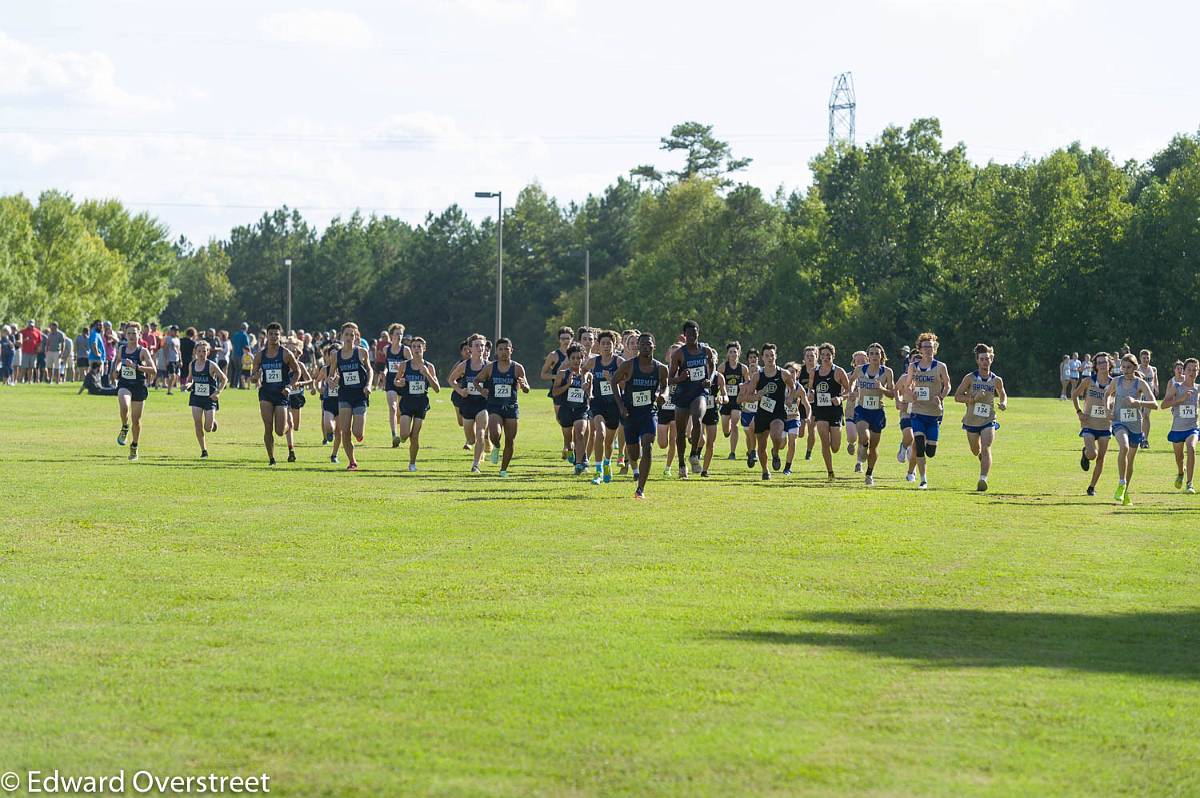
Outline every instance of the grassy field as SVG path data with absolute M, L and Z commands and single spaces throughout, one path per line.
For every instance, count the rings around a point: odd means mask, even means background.
M 894 458 L 898 430 L 887 430 L 875 489 L 864 489 L 843 452 L 836 485 L 826 485 L 819 462 L 800 463 L 797 475 L 763 484 L 743 463 L 719 462 L 707 482 L 665 480 L 658 462 L 643 503 L 634 503 L 628 477 L 597 488 L 561 464 L 545 396 L 525 398 L 517 458 L 503 483 L 491 465 L 474 478 L 447 400 L 435 402 L 419 473 L 402 472 L 406 457 L 391 448 L 382 407 L 372 408 L 359 474 L 329 465 L 310 402 L 296 462 L 267 470 L 253 394 L 228 391 L 209 461 L 199 462 L 185 398 L 151 394 L 139 463 L 113 442 L 118 428 L 115 399 L 74 396 L 74 388 L 22 387 L 0 389 L 6 513 L 0 523 L 0 771 L 38 769 L 85 775 L 146 768 L 161 774 L 270 774 L 275 795 L 1184 795 L 1200 794 L 1200 498 L 1175 491 L 1163 413 L 1134 480 L 1134 507 L 1114 506 L 1115 446 L 1097 499 L 1086 498 L 1073 414 L 1058 400 L 1015 400 L 1002 420 L 990 493 L 974 493 L 977 471 L 957 423 L 947 423 L 927 494 L 912 489 Z

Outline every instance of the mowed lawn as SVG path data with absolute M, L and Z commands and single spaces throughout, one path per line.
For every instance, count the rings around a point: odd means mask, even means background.
M 1115 506 L 1116 450 L 1096 498 L 1085 497 L 1074 416 L 1065 402 L 1016 398 L 1002 418 L 990 493 L 975 493 L 976 466 L 951 408 L 927 494 L 904 482 L 893 413 L 874 489 L 864 488 L 843 451 L 836 485 L 826 485 L 818 453 L 793 476 L 763 483 L 741 462 L 718 461 L 709 481 L 663 479 L 660 453 L 643 503 L 634 503 L 628 476 L 597 488 L 562 464 L 544 390 L 522 398 L 522 431 L 510 477 L 473 476 L 445 393 L 433 405 L 418 474 L 403 473 L 405 454 L 391 449 L 381 397 L 371 410 L 359 474 L 332 465 L 319 441 L 317 404 L 309 401 L 296 463 L 266 468 L 254 394 L 227 391 L 208 462 L 199 460 L 185 397 L 151 393 L 139 463 L 116 445 L 116 399 L 74 396 L 74 386 L 0 388 L 5 515 L 0 520 L 0 770 L 101 774 L 147 767 L 161 774 L 271 774 L 272 795 L 305 795 L 1193 795 L 1200 792 L 1200 498 L 1174 490 L 1166 414 L 1156 413 L 1152 450 L 1139 456 L 1131 509 Z

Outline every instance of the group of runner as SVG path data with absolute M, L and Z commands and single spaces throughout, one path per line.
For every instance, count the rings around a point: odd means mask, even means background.
M 948 397 L 965 406 L 961 423 L 970 450 L 979 463 L 978 491 L 987 491 L 1000 412 L 1009 403 L 1003 379 L 992 371 L 994 350 L 982 343 L 975 346 L 975 367 L 954 385 L 932 332 L 922 333 L 894 371 L 881 343 L 853 353 L 848 367 L 840 366 L 832 343 L 804 347 L 800 361 L 780 364 L 774 343 L 743 352 L 740 342 L 727 342 L 723 358 L 701 338 L 699 324 L 688 320 L 659 361 L 654 335 L 636 330 L 559 329 L 559 345 L 546 356 L 539 376 L 547 382 L 562 436 L 562 456 L 579 476 L 594 468 L 593 484 L 611 483 L 615 473 L 632 472 L 638 498 L 643 497 L 656 446 L 665 453 L 664 475 L 709 477 L 720 431 L 729 444 L 728 460 L 737 460 L 739 439 L 745 441 L 746 465 L 768 481 L 776 471 L 789 475 L 802 440 L 806 460 L 818 446 L 829 480 L 835 479 L 834 458 L 844 442 L 866 486 L 872 486 L 890 405 L 897 413 L 901 433 L 896 458 L 906 466 L 906 480 L 926 490 Z M 343 324 L 338 341 L 326 344 L 311 369 L 283 339 L 281 326 L 273 322 L 253 360 L 251 379 L 257 385 L 268 464 L 275 465 L 276 438 L 284 438 L 292 463 L 306 390 L 321 397 L 322 443 L 332 444 L 331 463 L 344 453 L 349 471 L 358 469 L 355 446 L 362 443 L 372 388 L 385 391 L 393 448 L 408 443 L 408 471 L 416 471 L 422 427 L 430 406 L 428 393 L 442 390 L 435 365 L 425 359 L 426 340 L 405 335 L 403 325 L 391 325 L 387 339 L 368 350 L 355 323 Z M 1128 506 L 1136 452 L 1146 441 L 1151 410 L 1171 409 L 1172 424 L 1168 439 L 1174 447 L 1178 474 L 1175 487 L 1194 493 L 1198 361 L 1178 361 L 1161 404 L 1157 400 L 1157 372 L 1148 362 L 1149 352 L 1115 358 L 1104 352 L 1089 357 L 1090 369 L 1071 384 L 1070 394 L 1082 431 L 1081 469 L 1092 472 L 1087 495 L 1095 495 L 1111 437 L 1119 441 L 1117 500 Z M 515 360 L 513 342 L 475 334 L 460 342 L 460 358 L 445 379 L 475 474 L 486 455 L 507 477 L 519 428 L 519 395 L 532 389 L 524 366 Z M 119 445 L 130 444 L 130 459 L 137 459 L 142 406 L 156 366 L 140 340 L 140 325 L 130 323 L 118 352 Z M 220 393 L 230 382 L 202 339 L 197 343 L 188 378 L 194 430 L 203 457 L 207 457 L 206 436 L 216 432 Z

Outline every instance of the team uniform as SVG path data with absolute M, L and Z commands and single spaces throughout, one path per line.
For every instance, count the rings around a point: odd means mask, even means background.
M 860 366 L 856 375 L 857 389 L 857 398 L 851 423 L 866 422 L 870 433 L 881 433 L 887 425 L 884 403 L 883 381 L 886 373 L 884 365 L 880 365 L 876 374 L 871 375 L 869 371 L 870 363 Z M 904 418 L 908 413 L 902 414 L 901 428 L 904 428 Z
M 1090 436 L 1095 439 L 1109 438 L 1112 434 L 1110 409 L 1105 397 L 1112 378 L 1102 385 L 1093 377 L 1088 377 L 1083 410 L 1084 417 L 1079 437 Z
M 939 398 L 944 390 L 943 380 L 940 369 L 940 362 L 934 358 L 929 367 L 923 368 L 917 363 L 910 390 L 913 399 L 910 405 L 910 425 L 914 435 L 925 437 L 927 441 L 938 442 L 942 411 Z
M 735 368 L 731 368 L 726 360 L 721 367 L 721 372 L 725 382 L 725 390 L 726 402 L 718 409 L 721 415 L 731 415 L 736 412 L 740 413 L 742 408 L 737 400 L 738 392 L 741 386 L 742 372 L 741 373 L 742 364 Z
M 601 364 L 601 356 L 595 355 L 595 364 L 592 369 L 593 375 L 590 414 L 593 418 L 602 417 L 606 428 L 610 430 L 615 430 L 620 426 L 621 422 L 619 411 L 612 395 L 612 384 L 611 379 L 622 361 L 614 354 L 609 365 L 605 366 Z
M 362 347 L 355 347 L 349 358 L 343 358 L 340 348 L 336 356 L 336 364 L 340 377 L 338 399 L 338 410 L 348 409 L 355 415 L 365 415 L 369 404 L 369 399 L 365 392 L 368 371 L 362 360 L 364 356 Z
M 118 375 L 118 390 L 128 390 L 132 402 L 145 402 L 148 396 L 148 391 L 145 374 L 141 371 L 143 346 L 138 345 L 133 352 L 128 352 L 123 343 L 118 350 L 118 356 L 120 361 Z
M 519 420 L 518 388 L 515 361 L 510 361 L 509 368 L 505 372 L 500 371 L 498 362 L 492 362 L 490 377 L 484 382 L 484 386 L 488 393 L 486 408 L 489 414 L 498 416 L 506 420 Z
M 281 345 L 277 347 L 275 356 L 268 356 L 266 348 L 262 350 L 261 365 L 261 383 L 258 393 L 259 402 L 267 402 L 277 407 L 288 407 L 288 399 L 286 387 L 289 382 L 285 377 L 289 372 L 284 358 L 285 348 Z
M 623 421 L 626 441 L 630 446 L 640 442 L 642 436 L 647 435 L 655 436 L 657 432 L 657 423 L 661 423 L 655 408 L 655 398 L 659 385 L 659 369 L 666 367 L 655 358 L 648 373 L 641 371 L 638 365 L 638 358 L 634 358 L 630 378 L 623 386 L 622 400 L 628 416 Z
M 571 428 L 577 421 L 590 419 L 590 415 L 588 401 L 582 383 L 582 374 L 572 374 L 567 379 L 568 389 L 561 394 L 562 400 L 557 411 L 557 416 L 560 426 L 564 428 Z
M 219 408 L 219 400 L 212 397 L 219 387 L 216 379 L 211 375 L 210 370 L 211 361 L 205 361 L 198 370 L 195 360 L 191 366 L 191 381 L 188 389 L 190 393 L 189 406 L 199 408 L 204 411 L 211 411 L 216 412 Z
M 1200 397 L 1200 390 L 1194 388 L 1189 391 L 1185 386 L 1184 382 L 1172 380 L 1176 396 L 1187 396 L 1183 403 L 1171 405 L 1172 423 L 1167 438 L 1170 443 L 1184 443 L 1191 437 L 1200 435 L 1200 431 L 1197 427 L 1197 408 Z
M 430 406 L 428 395 L 428 387 L 425 376 L 419 369 L 414 367 L 411 359 L 402 360 L 393 372 L 390 350 L 388 354 L 389 384 L 393 385 L 396 372 L 403 373 L 405 382 L 399 405 L 400 415 L 418 419 L 424 419 Z
M 1000 426 L 995 415 L 996 374 L 991 372 L 985 380 L 976 369 L 972 374 L 971 396 L 982 393 L 987 395 L 985 399 L 968 402 L 962 422 L 962 428 L 969 433 L 979 434 L 985 429 L 990 427 L 994 430 L 998 430 Z
M 837 370 L 834 366 L 827 375 L 822 376 L 819 365 L 813 374 L 813 419 L 817 422 L 826 422 L 831 427 L 842 427 L 844 420 L 844 408 L 842 404 L 833 405 L 832 399 L 841 396 L 843 388 L 840 382 L 836 378 Z
M 487 403 L 475 382 L 475 378 L 486 365 L 486 361 L 478 368 L 473 368 L 469 357 L 463 364 L 463 375 L 460 379 L 460 386 L 465 388 L 467 395 L 461 398 L 460 405 L 460 411 L 465 421 L 469 420 L 474 421 L 480 412 L 487 410 Z
M 1115 378 L 1116 382 L 1114 395 L 1115 399 L 1113 410 L 1114 418 L 1112 429 L 1114 433 L 1122 429 L 1126 432 L 1130 446 L 1137 446 L 1141 444 L 1143 438 L 1141 430 L 1141 409 L 1130 402 L 1139 399 L 1141 380 L 1136 376 L 1128 381 L 1121 375 Z
M 782 369 L 777 368 L 774 376 L 767 377 L 761 368 L 754 380 L 754 391 L 764 393 L 757 403 L 757 407 L 754 421 L 754 434 L 763 434 L 769 432 L 772 422 L 776 420 L 786 421 L 786 411 L 785 402 L 786 384 L 783 377 Z
M 676 390 L 676 386 L 672 385 L 668 390 L 667 399 L 657 411 L 657 424 L 662 425 L 671 424 L 675 421 L 676 407 L 675 400 Z
M 686 346 L 682 347 L 683 370 L 687 374 L 688 380 L 677 383 L 674 403 L 678 407 L 688 410 L 696 399 L 710 396 L 709 390 L 702 385 L 708 376 L 707 369 L 709 347 L 705 343 L 698 343 L 698 353 L 690 353 Z

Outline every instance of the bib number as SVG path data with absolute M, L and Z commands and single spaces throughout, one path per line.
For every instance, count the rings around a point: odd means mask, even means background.
M 193 391 L 196 396 L 203 397 L 208 397 L 210 394 L 210 386 L 206 383 L 194 383 Z
M 662 405 L 661 409 L 665 411 L 672 411 L 676 410 L 676 406 L 673 401 L 668 401 Z
M 777 404 L 775 399 L 768 397 L 762 397 L 759 404 L 762 410 L 769 413 L 773 413 Z
M 738 391 L 738 386 L 735 384 L 726 384 L 725 389 L 725 395 L 731 399 L 736 398 Z
M 1179 417 L 1184 418 L 1196 418 L 1197 412 L 1196 406 L 1192 404 L 1188 404 L 1184 405 L 1179 405 Z
M 1106 406 L 1103 404 L 1093 404 L 1090 409 L 1090 417 L 1101 419 L 1106 419 L 1108 414 Z
M 131 380 L 136 379 L 137 370 L 134 366 L 126 364 L 122 364 L 120 375 L 122 379 Z
M 480 390 L 475 383 L 472 381 L 468 382 L 466 387 L 468 395 L 477 396 L 481 395 Z
M 705 366 L 696 366 L 688 369 L 689 380 L 695 382 L 701 382 L 706 379 L 707 374 Z
M 649 406 L 651 399 L 651 392 L 647 390 L 645 391 L 633 391 L 631 397 L 633 407 L 640 407 Z
M 422 395 L 426 393 L 426 385 L 424 380 L 410 379 L 412 380 L 406 380 L 410 395 Z
M 914 392 L 914 396 L 917 401 L 929 401 L 931 397 L 931 389 L 927 386 L 916 386 Z
M 339 389 L 337 386 L 327 387 L 327 396 L 331 398 L 336 398 L 338 395 Z
M 831 406 L 831 394 L 827 392 L 818 392 L 816 395 L 817 405 L 823 407 L 827 407 Z
M 264 370 L 265 376 L 265 381 L 271 383 L 282 383 L 282 369 L 274 368 L 269 368 Z
M 744 412 L 752 413 L 756 412 L 758 408 L 758 402 L 751 402 L 743 405 Z
M 611 382 L 604 380 L 599 383 L 599 392 L 601 396 L 612 396 L 612 386 Z
M 1139 421 L 1140 415 L 1136 408 L 1121 408 L 1119 416 L 1119 420 L 1123 423 L 1130 423 Z
M 881 401 L 879 396 L 875 395 L 862 396 L 862 408 L 869 410 L 879 410 L 881 407 Z
M 343 382 L 348 386 L 355 386 L 360 385 L 360 375 L 357 369 L 345 372 L 342 375 Z
M 978 402 L 974 404 L 973 412 L 976 417 L 990 417 L 991 413 L 991 405 L 986 403 L 980 403 Z
M 508 384 L 494 384 L 493 389 L 493 396 L 496 398 L 511 398 L 512 394 L 512 386 Z
M 578 387 L 570 387 L 567 392 L 567 401 L 573 404 L 582 404 L 584 400 L 584 392 L 582 388 Z
M 398 369 L 399 361 L 389 360 L 387 363 L 387 369 L 388 373 L 395 373 Z

